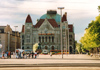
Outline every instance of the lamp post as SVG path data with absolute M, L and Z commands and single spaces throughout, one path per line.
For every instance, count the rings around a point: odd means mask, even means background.
M 58 7 L 59 10 L 60 8 L 61 16 L 60 26 L 61 34 L 61 49 L 62 59 L 63 57 L 63 52 L 62 41 L 62 9 L 64 9 L 64 7 Z
M 68 46 L 67 44 L 68 48 L 68 52 L 70 52 L 69 47 L 69 29 L 71 28 L 66 28 L 68 31 Z M 67 48 L 67 47 L 66 46 L 66 48 Z M 66 50 L 66 52 L 67 52 L 67 51 Z
M 2 49 L 1 51 L 2 47 L 2 44 L 0 44 L 0 58 L 2 58 Z
M 15 55 L 16 53 L 16 28 L 19 26 L 14 26 L 15 28 Z

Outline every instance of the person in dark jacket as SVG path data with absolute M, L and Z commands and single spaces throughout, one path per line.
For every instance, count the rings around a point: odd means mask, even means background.
M 32 58 L 34 58 L 34 52 L 32 50 Z

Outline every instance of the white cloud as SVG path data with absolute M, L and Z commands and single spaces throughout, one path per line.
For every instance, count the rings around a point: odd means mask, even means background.
M 32 19 L 34 24 L 37 22 L 35 21 L 41 17 L 39 16 L 41 16 L 46 13 L 46 11 L 50 9 L 54 9 L 57 10 L 58 14 L 60 14 L 60 10 L 57 9 L 57 7 L 61 7 L 62 6 L 66 8 L 64 10 L 63 8 L 63 13 L 66 12 L 68 12 L 68 22 L 70 23 L 74 23 L 75 30 L 75 34 L 76 40 L 79 40 L 82 36 L 84 34 L 84 30 L 88 25 L 90 21 L 95 19 L 96 15 L 97 17 L 98 15 L 99 14 L 97 8 L 99 4 L 100 6 L 100 0 L 3 0 L 1 1 L 0 2 L 0 25 L 5 25 L 9 24 L 12 28 L 14 31 L 14 27 L 15 25 L 18 26 L 18 30 L 21 31 L 22 25 L 23 24 L 25 23 L 25 20 L 27 16 L 27 14 L 31 14 Z

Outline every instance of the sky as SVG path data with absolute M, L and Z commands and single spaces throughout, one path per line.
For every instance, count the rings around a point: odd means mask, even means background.
M 11 30 L 15 30 L 14 26 L 18 26 L 17 31 L 21 31 L 22 29 L 22 25 L 26 24 L 25 23 L 25 20 L 28 14 L 30 14 L 34 25 L 35 24 L 36 24 L 37 19 L 38 19 L 44 14 L 48 11 L 46 10 L 57 10 L 57 13 L 60 14 L 60 10 L 56 9 L 59 7 L 64 7 L 64 9 L 62 11 L 63 15 L 66 11 L 67 12 L 67 16 L 68 24 L 72 24 L 74 25 L 75 39 L 76 40 L 79 42 L 79 41 L 84 34 L 85 30 L 86 27 L 87 29 L 88 24 L 93 20 L 95 20 L 95 17 L 99 15 L 98 9 L 97 9 L 100 4 L 100 0 L 0 0 L 0 26 L 6 26 L 8 24 L 13 29 Z

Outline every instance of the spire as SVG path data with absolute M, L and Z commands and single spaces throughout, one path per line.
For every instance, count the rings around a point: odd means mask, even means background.
M 62 22 L 67 21 L 67 13 L 66 11 L 62 18 Z
M 25 23 L 32 23 L 32 20 L 29 14 L 28 15 L 26 19 Z

